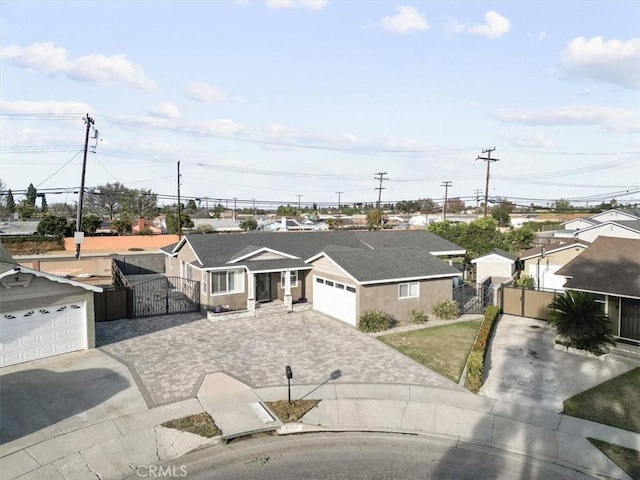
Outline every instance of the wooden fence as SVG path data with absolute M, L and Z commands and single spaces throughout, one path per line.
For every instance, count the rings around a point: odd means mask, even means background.
M 558 293 L 557 291 L 525 289 L 521 288 L 503 286 L 501 307 L 504 314 L 508 314 L 513 315 L 548 320 L 549 309 L 548 306 Z
M 124 287 L 112 289 L 106 289 L 101 293 L 94 293 L 94 309 L 96 322 L 102 322 L 120 319 L 131 318 L 131 303 L 132 293 L 130 288 Z

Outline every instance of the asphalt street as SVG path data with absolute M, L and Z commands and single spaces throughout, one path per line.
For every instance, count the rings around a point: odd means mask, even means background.
M 486 479 L 505 480 L 523 479 L 532 480 L 579 480 L 592 478 L 571 470 L 527 457 L 476 445 L 466 444 L 449 439 L 423 436 L 369 433 L 324 433 L 284 437 L 264 436 L 260 438 L 238 440 L 227 445 L 201 451 L 157 468 L 191 480 L 244 480 L 249 479 L 272 480 L 334 480 L 338 479 L 361 480 L 386 480 L 396 478 L 411 480 L 441 480 L 445 479 L 472 480 Z M 136 478 L 148 472 L 142 470 L 129 478 Z

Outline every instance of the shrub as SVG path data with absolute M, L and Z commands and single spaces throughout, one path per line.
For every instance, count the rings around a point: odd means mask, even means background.
M 423 311 L 415 309 L 412 309 L 410 315 L 410 322 L 414 324 L 422 324 L 427 322 L 428 321 L 428 317 Z
M 362 314 L 358 326 L 359 330 L 363 332 L 378 332 L 390 329 L 395 323 L 395 321 L 392 316 L 380 310 L 375 311 L 367 311 Z
M 482 385 L 482 381 L 484 366 L 484 361 L 486 356 L 488 344 L 495 325 L 500 312 L 500 307 L 491 305 L 485 308 L 484 318 L 478 332 L 467 361 L 467 377 L 465 383 L 465 387 L 471 391 L 477 393 Z
M 566 339 L 572 347 L 588 351 L 596 355 L 600 355 L 609 352 L 609 346 L 616 345 L 610 334 L 608 317 L 604 312 L 595 295 L 588 293 L 569 290 L 555 297 L 550 304 L 549 323 L 555 327 L 557 334 Z
M 519 277 L 521 278 L 516 279 L 514 283 L 515 286 L 521 288 L 533 289 L 535 285 L 535 281 L 533 277 L 528 275 L 523 275 Z
M 460 312 L 458 304 L 452 300 L 447 300 L 437 303 L 433 307 L 432 312 L 433 316 L 438 319 L 445 320 L 451 320 L 456 319 L 460 317 Z

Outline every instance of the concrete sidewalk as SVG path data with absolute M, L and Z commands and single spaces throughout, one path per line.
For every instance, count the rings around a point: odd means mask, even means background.
M 192 450 L 216 444 L 221 438 L 209 439 L 159 426 L 165 421 L 205 411 L 209 412 L 221 429 L 224 438 L 232 438 L 260 431 L 278 429 L 279 434 L 321 431 L 374 431 L 434 435 L 451 439 L 457 444 L 474 445 L 480 448 L 489 446 L 569 468 L 601 478 L 628 479 L 626 475 L 586 440 L 589 436 L 640 451 L 640 435 L 548 411 L 474 395 L 464 391 L 407 385 L 361 384 L 325 384 L 318 386 L 292 386 L 292 398 L 313 398 L 322 400 L 318 406 L 307 413 L 300 423 L 283 425 L 262 416 L 254 405 L 287 398 L 287 387 L 252 388 L 225 374 L 215 373 L 205 378 L 196 398 L 114 418 L 65 433 L 28 446 L 9 443 L 1 446 L 0 470 L 4 479 L 119 479 L 136 473 L 136 468 L 179 457 Z

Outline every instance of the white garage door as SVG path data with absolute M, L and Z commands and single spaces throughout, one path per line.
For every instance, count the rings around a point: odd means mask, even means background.
M 355 286 L 349 285 L 320 277 L 314 276 L 313 295 L 313 308 L 316 310 L 338 319 L 355 326 L 356 324 L 356 290 Z
M 0 367 L 33 360 L 87 348 L 86 315 L 84 302 L 79 302 L 30 310 L 18 311 L 0 314 Z

